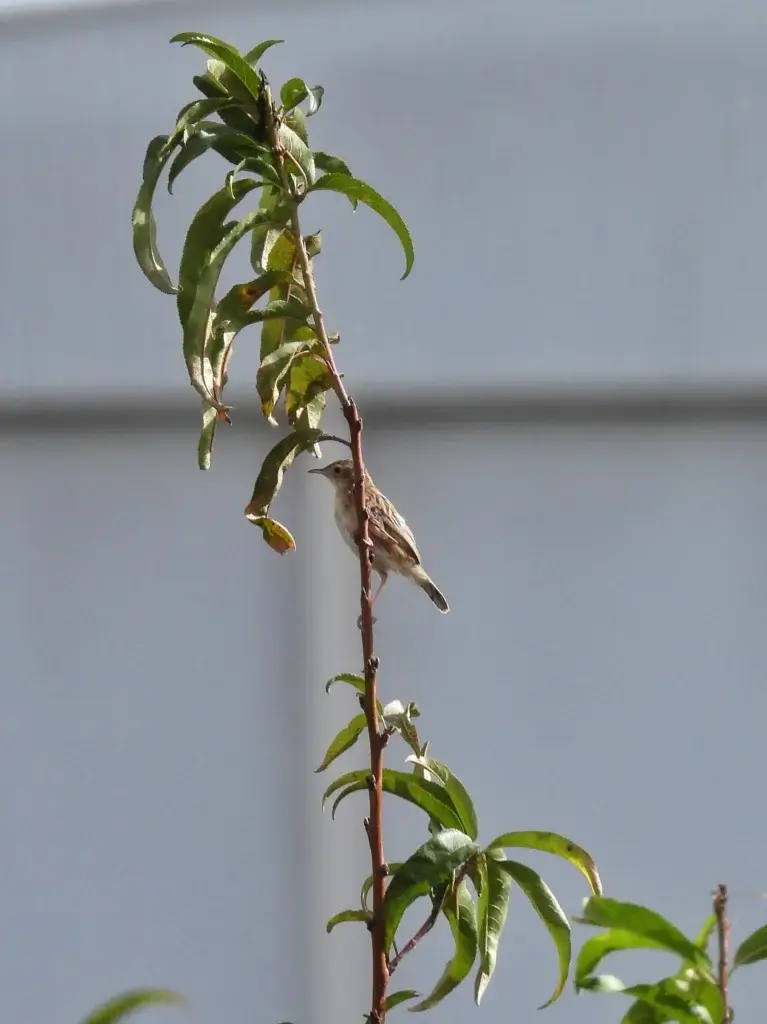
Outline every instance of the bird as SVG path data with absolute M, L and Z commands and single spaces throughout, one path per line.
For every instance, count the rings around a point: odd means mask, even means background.
M 380 594 L 391 572 L 407 578 L 426 593 L 442 614 L 449 612 L 448 602 L 424 569 L 413 533 L 395 507 L 375 485 L 369 473 L 365 470 L 365 495 L 368 514 L 368 531 L 372 549 L 371 568 L 379 575 L 380 583 L 371 601 L 371 607 Z M 334 517 L 341 536 L 349 547 L 357 554 L 357 519 L 354 495 L 354 466 L 351 459 L 342 459 L 307 472 L 323 476 L 333 485 L 335 492 Z

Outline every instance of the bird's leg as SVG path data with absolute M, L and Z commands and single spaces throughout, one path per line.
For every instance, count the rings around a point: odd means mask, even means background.
M 380 594 L 388 578 L 388 573 L 379 573 L 380 581 L 379 585 L 371 600 L 371 608 Z M 357 624 L 361 632 L 362 629 L 362 617 L 360 614 Z M 371 618 L 374 625 L 377 621 L 376 617 Z

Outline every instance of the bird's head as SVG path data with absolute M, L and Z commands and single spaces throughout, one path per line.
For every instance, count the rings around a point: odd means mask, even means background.
M 352 486 L 354 481 L 354 469 L 352 460 L 338 460 L 323 467 L 312 469 L 308 471 L 309 473 L 321 475 L 330 481 L 337 488 L 342 487 L 347 488 Z

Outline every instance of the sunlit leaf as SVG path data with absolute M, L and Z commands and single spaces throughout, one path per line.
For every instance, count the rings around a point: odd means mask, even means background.
M 176 290 L 173 285 L 159 251 L 156 240 L 156 225 L 152 209 L 152 203 L 157 184 L 164 168 L 176 145 L 176 140 L 166 136 L 158 136 L 150 141 L 144 158 L 143 179 L 132 213 L 133 244 L 135 257 L 142 271 L 149 281 L 159 290 L 167 294 L 175 294 Z
M 650 937 L 616 929 L 611 929 L 586 940 L 580 950 L 576 961 L 575 976 L 575 983 L 577 988 L 580 984 L 580 979 L 587 977 L 592 974 L 603 960 L 612 953 L 628 949 L 665 949 L 665 945 Z
M 623 902 L 604 897 L 592 897 L 584 903 L 581 921 L 584 923 L 633 933 L 650 939 L 657 944 L 657 948 L 662 948 L 679 956 L 684 960 L 704 970 L 710 970 L 711 964 L 706 953 L 663 917 L 650 909 L 636 904 Z
M 214 408 L 203 403 L 201 432 L 198 443 L 198 465 L 201 470 L 210 469 L 215 433 L 220 412 Z
M 263 516 L 246 516 L 251 523 L 261 528 L 264 539 L 268 546 L 281 555 L 296 548 L 295 540 L 285 526 L 274 520 Z
M 322 761 L 316 772 L 324 771 L 335 759 L 354 745 L 361 734 L 366 728 L 367 722 L 364 713 L 356 716 L 339 731 L 330 744 Z
M 131 1014 L 143 1009 L 158 1005 L 173 1005 L 185 1008 L 186 1002 L 182 996 L 175 992 L 156 988 L 142 988 L 125 992 L 107 1001 L 95 1009 L 83 1020 L 81 1024 L 115 1024 Z
M 410 756 L 407 760 L 414 763 L 418 763 L 434 776 L 444 787 L 461 822 L 461 827 L 472 839 L 476 839 L 479 833 L 478 823 L 475 808 L 468 792 L 461 781 L 450 770 L 447 766 L 432 758 L 426 757 Z
M 319 355 L 308 354 L 300 355 L 291 363 L 286 386 L 285 408 L 290 423 L 303 429 L 311 429 L 318 428 L 325 405 L 324 393 L 333 386 L 333 378 L 324 359 Z
M 403 990 L 392 993 L 385 999 L 384 1007 L 385 1011 L 389 1011 L 398 1005 L 406 1001 L 414 999 L 419 997 L 419 993 L 414 990 Z
M 387 705 L 383 710 L 381 717 L 382 727 L 388 731 L 395 732 L 400 735 L 417 756 L 421 754 L 421 745 L 417 730 L 412 720 L 420 715 L 417 705 L 413 702 L 409 702 L 406 708 L 401 701 L 394 701 Z
M 711 913 L 707 918 L 700 930 L 694 941 L 696 945 L 705 952 L 707 951 L 710 939 L 716 926 L 716 916 Z
M 320 431 L 307 434 L 291 433 L 275 445 L 266 457 L 256 481 L 251 500 L 245 510 L 245 516 L 251 521 L 266 514 L 282 484 L 284 473 L 299 453 L 312 447 L 321 437 Z
M 295 174 L 297 170 L 302 176 L 307 186 L 312 186 L 316 178 L 316 172 L 313 153 L 295 130 L 284 122 L 279 128 L 277 135 L 279 144 L 290 158 L 287 164 L 288 170 Z
M 245 88 L 253 100 L 257 100 L 261 92 L 261 81 L 258 74 L 251 65 L 239 52 L 236 48 L 216 37 L 201 33 L 189 32 L 182 32 L 174 36 L 170 41 L 199 47 L 211 56 L 221 61 Z
M 460 984 L 468 974 L 476 958 L 478 939 L 475 907 L 466 883 L 461 883 L 458 887 L 450 891 L 443 902 L 442 911 L 450 926 L 454 944 L 454 953 L 432 991 L 423 1001 L 409 1009 L 413 1012 L 420 1012 L 434 1007 Z
M 562 993 L 568 977 L 571 955 L 571 932 L 568 920 L 551 890 L 539 875 L 526 865 L 515 861 L 506 860 L 501 862 L 495 862 L 500 870 L 506 872 L 523 891 L 548 930 L 556 948 L 559 964 L 559 975 L 557 984 L 549 1000 L 540 1007 L 542 1009 L 556 1001 Z
M 364 695 L 365 691 L 365 682 L 364 678 L 358 675 L 346 673 L 339 673 L 327 681 L 325 688 L 328 694 L 331 686 L 337 682 L 343 682 L 349 684 L 360 693 Z
M 303 79 L 295 77 L 286 81 L 281 88 L 280 93 L 280 99 L 285 110 L 289 110 L 298 105 L 309 97 L 309 91 Z
M 600 895 L 602 891 L 601 882 L 595 862 L 585 849 L 578 846 L 565 837 L 555 833 L 539 831 L 520 831 L 506 833 L 498 837 L 489 844 L 488 849 L 504 847 L 533 849 L 552 854 L 568 861 L 581 871 L 588 881 L 593 893 Z
M 277 403 L 281 389 L 288 375 L 293 361 L 301 354 L 307 351 L 307 344 L 301 341 L 290 341 L 280 345 L 277 349 L 265 356 L 257 372 L 256 387 L 261 403 L 262 414 L 275 426 L 277 421 L 271 416 Z
M 390 949 L 405 910 L 416 899 L 427 894 L 440 884 L 450 881 L 455 871 L 459 870 L 466 860 L 479 852 L 476 844 L 460 830 L 447 829 L 430 839 L 416 850 L 394 874 L 387 888 L 383 905 L 385 918 L 384 943 L 386 951 Z
M 747 937 L 739 946 L 735 954 L 733 969 L 763 960 L 767 958 L 767 925 L 764 925 Z
M 418 807 L 439 822 L 443 828 L 456 830 L 460 829 L 460 821 L 443 787 L 436 783 L 429 782 L 415 775 L 390 769 L 384 769 L 382 779 L 383 788 L 385 792 L 398 797 Z M 343 787 L 356 786 L 355 792 L 367 786 L 369 771 L 362 769 L 346 773 L 329 785 L 323 796 L 323 807 L 329 797 Z
M 679 1024 L 721 1024 L 721 1021 L 714 1022 L 706 1006 L 687 995 L 669 978 L 655 984 L 642 984 L 631 986 L 624 986 L 618 978 L 610 975 L 599 975 L 590 977 L 589 983 L 581 987 L 587 991 L 611 994 L 625 994 L 662 1013 L 661 1021 L 675 1021 Z M 631 1024 L 637 1024 L 645 1018 L 634 1014 Z
M 496 966 L 498 944 L 507 918 L 511 888 L 511 878 L 499 868 L 499 862 L 496 858 L 498 851 L 489 851 L 476 859 L 476 864 L 483 881 L 478 895 L 477 912 L 479 967 L 475 980 L 475 1002 L 479 1006 Z
M 312 191 L 325 190 L 337 192 L 366 205 L 380 215 L 396 234 L 402 246 L 406 260 L 406 267 L 402 279 L 408 277 L 414 262 L 414 250 L 411 235 L 404 221 L 393 205 L 366 183 L 343 173 L 330 173 L 318 178 L 312 186 Z
M 331 933 L 334 928 L 339 924 L 343 923 L 358 922 L 367 923 L 370 919 L 370 914 L 365 911 L 353 909 L 349 909 L 338 913 L 329 919 L 326 925 L 326 929 L 327 933 Z
M 258 44 L 245 54 L 244 58 L 249 65 L 255 66 L 266 51 L 273 46 L 285 42 L 281 39 L 269 39 Z

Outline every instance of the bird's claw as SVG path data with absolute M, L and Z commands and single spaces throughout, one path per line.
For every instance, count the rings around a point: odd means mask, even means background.
M 363 622 L 362 615 L 359 615 L 357 622 L 357 626 L 360 631 L 364 630 L 363 629 Z M 374 615 L 371 620 L 371 624 L 374 625 L 377 621 L 377 619 Z

